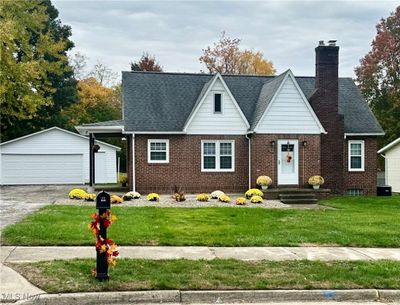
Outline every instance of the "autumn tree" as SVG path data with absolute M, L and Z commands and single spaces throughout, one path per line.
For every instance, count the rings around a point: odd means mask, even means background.
M 245 74 L 268 75 L 274 75 L 276 72 L 271 61 L 265 59 L 263 53 L 259 51 L 254 51 L 246 49 L 244 50 L 239 49 L 241 40 L 237 38 L 232 39 L 223 32 L 218 42 L 214 43 L 213 47 L 208 46 L 206 49 L 203 49 L 203 55 L 199 58 L 200 63 L 204 64 L 210 73 L 214 73 L 218 72 L 224 74 Z
M 375 38 L 372 42 L 372 49 L 360 60 L 360 64 L 355 70 L 360 87 L 363 94 L 386 133 L 382 141 L 381 145 L 387 144 L 400 136 L 400 6 L 386 19 L 382 19 L 376 26 L 377 33 Z
M 15 1 L 5 0 L 0 2 L 0 36 L 1 70 L 0 77 L 1 131 L 2 141 L 6 140 L 57 124 L 57 116 L 63 108 L 75 102 L 77 98 L 76 85 L 72 69 L 69 65 L 66 52 L 72 48 L 73 44 L 69 39 L 71 32 L 70 27 L 62 24 L 58 17 L 58 12 L 49 0 Z
M 131 62 L 131 70 L 134 71 L 147 71 L 162 72 L 163 70 L 161 65 L 156 60 L 154 55 L 150 55 L 148 52 L 144 52 L 139 60 L 134 62 Z
M 94 77 L 101 85 L 109 87 L 113 86 L 117 82 L 118 74 L 104 64 L 98 61 L 97 62 L 97 63 L 89 74 L 90 77 Z
M 119 85 L 110 88 L 103 85 L 94 77 L 89 77 L 78 82 L 78 91 L 79 101 L 63 111 L 62 114 L 64 123 L 71 128 L 81 124 L 105 121 L 119 119 L 121 118 L 121 86 Z

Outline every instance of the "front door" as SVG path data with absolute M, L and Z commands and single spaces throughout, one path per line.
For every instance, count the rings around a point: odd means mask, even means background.
M 278 153 L 277 157 L 278 169 L 278 185 L 298 185 L 299 181 L 298 174 L 298 140 L 278 140 Z

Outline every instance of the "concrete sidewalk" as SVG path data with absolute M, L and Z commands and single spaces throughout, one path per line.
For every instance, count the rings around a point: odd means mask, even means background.
M 208 260 L 217 259 L 260 260 L 280 261 L 289 260 L 313 260 L 330 261 L 339 260 L 343 261 L 364 260 L 378 260 L 382 259 L 395 260 L 400 260 L 400 248 L 365 248 L 343 247 L 187 247 L 141 246 L 122 246 L 120 249 L 120 258 L 145 259 L 161 260 L 164 259 L 182 259 L 196 260 L 203 259 Z M 32 262 L 58 259 L 95 258 L 95 247 L 25 247 L 19 246 L 0 246 L 1 262 Z

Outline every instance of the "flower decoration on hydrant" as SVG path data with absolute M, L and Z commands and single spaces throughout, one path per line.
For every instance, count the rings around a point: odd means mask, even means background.
M 105 253 L 107 260 L 108 265 L 114 267 L 116 264 L 115 257 L 119 256 L 118 247 L 112 239 L 107 238 L 103 239 L 100 233 L 100 228 L 101 224 L 106 230 L 113 222 L 117 220 L 116 216 L 111 214 L 110 210 L 108 210 L 102 214 L 93 213 L 91 216 L 92 220 L 88 225 L 88 227 L 96 238 L 96 249 L 101 253 Z M 96 277 L 96 268 L 92 272 Z

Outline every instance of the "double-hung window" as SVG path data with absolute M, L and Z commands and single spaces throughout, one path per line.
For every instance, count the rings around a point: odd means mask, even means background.
M 234 141 L 219 141 L 204 140 L 202 143 L 202 161 L 201 168 L 203 172 L 213 171 L 217 171 L 224 172 L 222 171 L 230 172 L 234 172 Z
M 169 163 L 169 140 L 165 139 L 149 139 L 148 142 L 148 163 Z
M 364 171 L 364 141 L 362 140 L 349 140 L 348 143 L 348 167 L 349 171 Z

